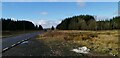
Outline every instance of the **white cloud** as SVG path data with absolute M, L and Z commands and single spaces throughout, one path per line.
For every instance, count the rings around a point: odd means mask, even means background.
M 106 20 L 111 18 L 113 17 L 105 16 L 97 16 L 96 20 L 98 21 L 101 20 Z
M 42 25 L 44 29 L 45 28 L 51 28 L 52 26 L 56 27 L 61 21 L 62 20 L 34 20 L 34 22 L 33 20 L 34 24 L 38 25 Z
M 15 18 L 11 18 L 12 20 L 17 21 L 17 19 Z
M 39 14 L 46 15 L 49 13 L 47 12 L 42 12 Z

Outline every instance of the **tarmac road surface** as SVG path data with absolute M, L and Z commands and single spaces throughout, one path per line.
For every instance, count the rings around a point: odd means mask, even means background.
M 2 50 L 6 48 L 11 46 L 12 45 L 17 43 L 23 40 L 35 37 L 37 35 L 43 33 L 41 32 L 33 32 L 35 33 L 30 33 L 24 34 L 17 36 L 13 37 L 5 38 L 2 39 L 2 47 L 1 45 L 2 49 Z

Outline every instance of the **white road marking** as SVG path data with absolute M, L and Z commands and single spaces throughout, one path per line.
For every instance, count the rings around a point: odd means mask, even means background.
M 12 47 L 16 45 L 17 44 L 13 44 Z
M 9 49 L 9 47 L 7 47 L 3 49 L 3 51 Z

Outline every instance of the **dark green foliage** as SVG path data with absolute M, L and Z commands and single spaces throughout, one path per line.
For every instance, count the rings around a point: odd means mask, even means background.
M 91 28 L 89 29 L 95 29 L 96 26 L 92 26 L 90 26 L 94 24 L 95 25 L 96 23 L 96 22 L 93 16 L 89 15 L 79 15 L 81 16 L 76 16 L 69 18 L 67 18 L 60 23 L 56 28 L 58 29 L 67 30 L 87 30 L 88 28 L 89 27 Z M 90 22 L 93 21 L 95 22 Z M 92 28 L 92 27 L 93 27 L 94 28 Z
M 118 17 L 115 17 L 109 20 L 102 21 L 98 21 L 97 24 L 98 28 L 96 29 L 101 30 L 107 30 L 120 29 L 120 16 L 116 16 Z
M 43 30 L 43 28 L 40 24 L 38 28 L 40 29 L 38 30 Z
M 70 22 L 71 18 L 65 18 L 67 19 L 63 20 L 61 24 L 58 24 L 57 29 L 61 29 L 64 30 L 68 29 L 69 26 L 68 26 Z
M 53 25 L 51 28 L 51 30 L 54 30 L 55 29 Z
M 18 30 L 43 30 L 42 26 L 40 24 L 39 27 L 34 25 L 32 22 L 28 21 L 13 21 L 15 20 L 1 18 L 0 20 L 2 21 L 2 30 L 7 30 L 11 31 Z
M 79 15 L 81 16 L 76 16 L 69 18 L 67 18 L 64 20 L 59 24 L 58 24 L 56 28 L 58 29 L 65 30 L 107 30 L 120 29 L 120 16 L 116 17 L 112 18 L 114 19 L 107 20 L 103 21 L 105 20 L 100 21 L 96 21 L 94 18 L 94 16 L 88 15 Z
M 112 22 L 113 28 L 118 29 L 120 29 L 120 16 L 116 17 L 115 17 L 111 20 Z

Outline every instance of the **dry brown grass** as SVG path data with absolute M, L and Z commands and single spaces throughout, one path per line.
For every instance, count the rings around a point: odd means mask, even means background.
M 38 39 L 42 39 L 47 45 L 51 47 L 51 49 L 58 51 L 54 53 L 59 54 L 63 55 L 62 54 L 62 53 L 66 53 L 69 54 L 73 55 L 73 52 L 72 54 L 69 52 L 68 53 L 65 51 L 70 51 L 71 49 L 82 46 L 85 46 L 91 49 L 91 55 L 101 55 L 99 56 L 103 55 L 107 55 L 107 56 L 109 55 L 110 57 L 111 54 L 119 56 L 118 55 L 118 48 L 119 50 L 118 45 L 118 38 L 120 34 L 118 34 L 118 30 L 114 30 L 102 31 L 86 31 L 70 30 L 65 31 L 63 30 L 58 30 L 60 31 L 56 30 L 58 31 L 53 31 L 47 32 L 41 35 L 40 34 Z

